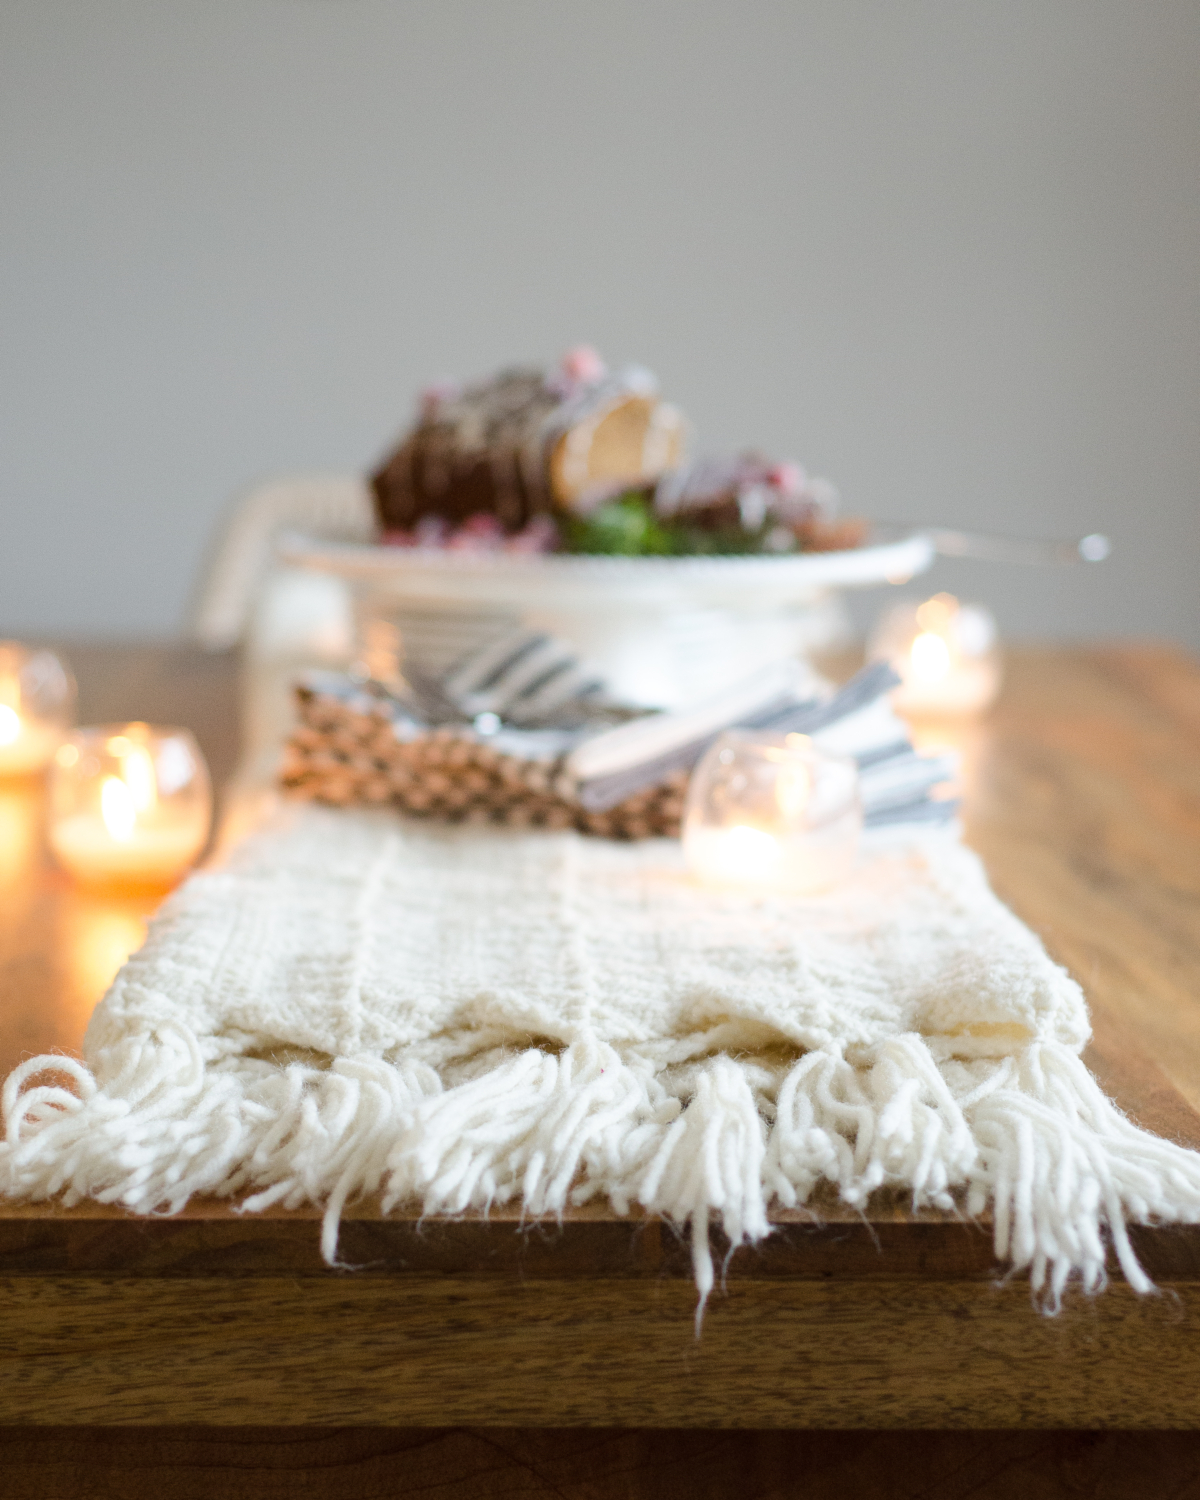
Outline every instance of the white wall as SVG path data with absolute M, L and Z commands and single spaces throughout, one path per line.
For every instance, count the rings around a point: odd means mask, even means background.
M 475 374 L 514 357 L 547 357 L 578 339 L 655 367 L 710 447 L 756 443 L 838 480 L 852 511 L 1040 534 L 1110 531 L 1118 552 L 1105 568 L 1050 573 L 942 564 L 933 581 L 994 602 L 1012 635 L 1165 633 L 1200 645 L 1196 582 L 1200 553 L 1200 7 L 1157 0 L 298 0 L 0 0 L 0 632 L 167 633 L 177 628 L 204 545 L 228 496 L 254 478 L 284 470 L 361 468 L 374 460 L 405 420 L 414 390 L 434 374 Z

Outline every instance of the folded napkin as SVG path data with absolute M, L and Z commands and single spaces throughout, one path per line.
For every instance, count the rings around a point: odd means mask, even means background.
M 454 674 L 397 695 L 382 684 L 331 673 L 309 673 L 298 689 L 300 718 L 278 767 L 281 783 L 295 796 L 336 805 L 392 803 L 405 811 L 469 821 L 557 827 L 628 838 L 679 834 L 687 774 L 724 730 L 735 727 L 774 734 L 803 733 L 821 747 L 856 759 L 866 826 L 946 822 L 955 818 L 956 756 L 918 755 L 888 698 L 899 677 L 887 663 L 871 664 L 836 692 L 799 663 L 781 662 L 686 710 L 642 715 L 611 726 L 612 711 L 571 712 L 568 725 L 517 726 L 489 708 L 470 721 L 463 717 L 472 697 Z M 489 682 L 495 655 L 486 649 L 467 661 L 474 679 Z M 576 670 L 568 656 L 566 674 Z
M 137 1211 L 177 1212 L 194 1193 L 239 1196 L 250 1211 L 277 1202 L 324 1204 L 323 1252 L 334 1261 L 339 1217 L 349 1196 L 366 1192 L 450 1213 L 516 1200 L 540 1216 L 603 1194 L 621 1214 L 636 1205 L 691 1227 L 701 1306 L 714 1281 L 708 1227 L 717 1220 L 735 1244 L 769 1234 L 768 1206 L 804 1204 L 822 1180 L 860 1207 L 876 1187 L 903 1188 L 915 1203 L 975 1213 L 994 1205 L 996 1253 L 1025 1268 L 1051 1308 L 1074 1271 L 1090 1290 L 1103 1284 L 1107 1235 L 1131 1284 L 1149 1287 L 1129 1245 L 1124 1221 L 1200 1219 L 1200 1156 L 1139 1131 L 1104 1097 L 1078 1058 L 1090 1030 L 1081 990 L 990 891 L 978 861 L 947 829 L 872 835 L 853 880 L 814 897 L 704 889 L 690 880 L 673 840 L 621 843 L 556 833 L 421 824 L 396 812 L 293 806 L 278 810 L 219 867 L 194 875 L 168 902 L 90 1022 L 83 1064 L 59 1056 L 29 1060 L 4 1085 L 0 1184 L 10 1196 L 118 1201 Z M 49 1069 L 71 1075 L 73 1091 L 36 1077 Z

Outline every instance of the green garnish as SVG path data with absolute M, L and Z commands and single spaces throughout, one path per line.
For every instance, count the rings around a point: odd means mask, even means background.
M 569 518 L 562 527 L 567 551 L 577 554 L 622 556 L 725 556 L 796 550 L 795 540 L 786 536 L 781 547 L 769 524 L 753 531 L 738 527 L 704 527 L 682 520 L 665 521 L 654 513 L 652 501 L 644 492 L 631 491 L 604 502 L 585 517 Z
M 622 556 L 671 556 L 678 550 L 671 530 L 655 516 L 647 498 L 633 491 L 602 503 L 585 518 L 572 518 L 567 524 L 567 540 L 570 551 L 581 553 Z

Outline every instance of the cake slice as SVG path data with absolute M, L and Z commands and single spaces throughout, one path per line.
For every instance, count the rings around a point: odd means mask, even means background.
M 585 347 L 570 351 L 554 371 L 511 369 L 463 388 L 447 383 L 424 391 L 417 423 L 371 478 L 377 514 L 383 533 L 412 534 L 428 517 L 453 529 L 472 517 L 493 516 L 505 533 L 519 533 L 539 516 L 578 514 L 608 494 L 651 484 L 682 460 L 686 427 L 681 412 L 659 399 L 657 380 L 649 371 L 634 365 L 610 372 L 595 351 Z

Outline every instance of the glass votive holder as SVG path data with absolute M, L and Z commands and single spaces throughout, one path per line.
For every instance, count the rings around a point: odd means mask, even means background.
M 995 618 L 982 606 L 960 603 L 953 595 L 942 593 L 921 603 L 909 601 L 899 603 L 883 614 L 868 642 L 868 659 L 890 661 L 902 679 L 891 700 L 898 711 L 909 715 L 964 716 L 978 713 L 990 705 L 1000 688 L 1001 670 Z
M 801 734 L 774 735 L 733 729 L 722 734 L 700 761 L 689 782 L 682 831 L 684 857 L 691 872 L 709 883 L 809 892 L 832 887 L 847 878 L 855 864 L 863 823 L 856 764 L 851 758 L 824 752 Z
M 0 641 L 0 776 L 28 775 L 42 770 L 54 754 L 72 723 L 76 690 L 74 678 L 61 660 L 50 650 L 29 648 L 15 641 Z
M 133 723 L 80 728 L 57 749 L 50 772 L 49 843 L 58 862 L 79 880 L 89 884 L 170 886 L 190 868 L 207 843 L 212 819 L 212 789 L 207 765 L 193 735 L 184 728 Z

